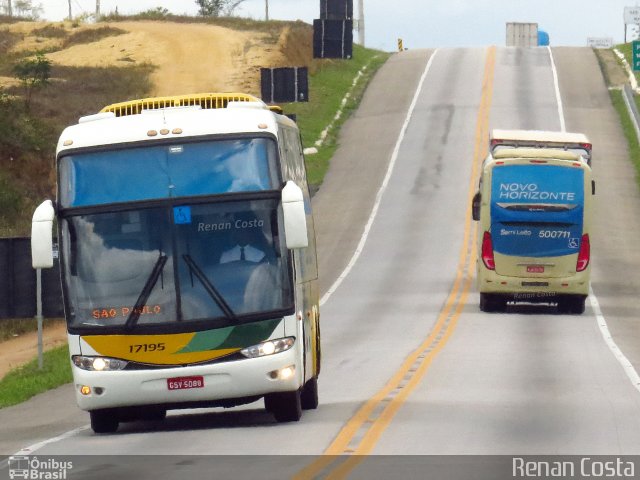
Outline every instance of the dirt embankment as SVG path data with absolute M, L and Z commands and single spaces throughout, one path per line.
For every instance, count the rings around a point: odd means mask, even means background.
M 73 66 L 122 66 L 146 63 L 156 66 L 152 79 L 155 88 L 151 95 L 158 96 L 202 92 L 243 92 L 260 95 L 260 67 L 309 66 L 313 63 L 312 37 L 313 33 L 312 27 L 301 22 L 293 24 L 276 24 L 268 31 L 233 30 L 225 27 L 199 23 L 182 23 L 151 21 L 128 21 L 86 25 L 74 28 L 68 23 L 57 24 L 55 28 L 75 34 L 83 30 L 96 30 L 108 26 L 122 30 L 124 34 L 107 36 L 88 43 L 75 44 L 46 55 L 56 65 Z M 10 31 L 23 37 L 13 50 L 57 49 L 63 45 L 64 39 L 62 34 L 56 37 L 43 37 L 38 35 L 47 24 L 30 22 L 21 22 L 8 26 Z
M 154 86 L 153 96 L 159 96 L 201 92 L 242 92 L 260 95 L 260 67 L 307 66 L 314 70 L 314 62 L 312 56 L 312 27 L 303 23 L 287 24 L 276 24 L 268 31 L 233 30 L 225 27 L 199 23 L 183 23 L 152 21 L 125 21 L 75 27 L 67 23 L 56 24 L 55 28 L 73 35 L 82 30 L 96 30 L 108 26 L 126 31 L 122 34 L 103 37 L 89 43 L 76 44 L 60 49 L 64 42 L 63 34 L 53 38 L 38 36 L 47 24 L 30 22 L 21 22 L 7 26 L 11 32 L 22 36 L 22 40 L 14 46 L 14 50 L 58 50 L 46 55 L 55 64 L 67 66 L 123 66 L 146 63 L 156 66 L 152 79 Z

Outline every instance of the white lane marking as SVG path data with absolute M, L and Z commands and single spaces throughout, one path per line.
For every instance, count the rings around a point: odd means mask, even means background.
M 557 71 L 554 60 L 551 48 L 550 46 L 547 46 L 550 58 L 552 71 L 554 82 L 555 93 L 557 102 L 559 119 L 560 121 L 560 129 L 562 132 L 566 132 L 566 127 L 565 122 L 563 106 L 560 93 L 559 86 Z
M 27 456 L 32 454 L 46 445 L 60 441 L 71 437 L 77 435 L 77 434 L 90 428 L 90 425 L 86 425 L 67 432 L 55 437 L 39 442 L 24 448 L 10 456 Z M 3 460 L 5 461 L 0 462 L 0 469 L 3 469 L 8 464 L 8 459 Z
M 604 340 L 611 352 L 623 368 L 626 374 L 635 388 L 640 392 L 640 377 L 631 363 L 617 345 L 612 336 L 607 324 L 606 320 L 602 312 L 597 298 L 591 286 L 589 292 L 589 297 L 590 303 L 598 324 L 599 329 Z M 551 48 L 547 47 L 550 55 L 554 79 L 554 83 L 558 105 L 558 109 L 562 131 L 565 131 L 565 126 L 564 113 L 560 96 L 557 73 L 553 59 Z
M 376 196 L 375 202 L 357 247 L 349 262 L 341 274 L 322 297 L 319 303 L 321 307 L 331 296 L 337 289 L 353 268 L 364 248 L 371 228 L 377 214 L 383 195 L 386 190 L 398 156 L 400 147 L 405 135 L 427 75 L 430 69 L 438 50 L 436 49 L 429 59 L 422 75 L 406 116 L 405 120 L 398 137 L 394 148 L 386 174 Z
M 599 303 L 592 289 L 590 287 L 590 303 L 595 315 L 601 333 L 608 346 L 618 361 L 622 366 L 626 374 L 636 389 L 640 392 L 640 377 L 631 363 L 619 348 L 615 342 L 609 330 L 604 316 L 601 311 Z

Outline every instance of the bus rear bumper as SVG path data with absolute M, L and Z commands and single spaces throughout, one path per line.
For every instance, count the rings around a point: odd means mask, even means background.
M 264 357 L 193 366 L 149 370 L 89 371 L 72 366 L 76 398 L 79 407 L 84 410 L 154 405 L 169 408 L 194 408 L 200 406 L 231 406 L 255 400 L 268 393 L 290 391 L 295 391 L 302 386 L 303 373 L 297 357 L 297 347 L 288 351 Z M 90 392 L 84 395 L 81 390 L 83 386 L 90 388 Z
M 486 270 L 478 273 L 478 288 L 480 293 L 498 294 L 506 297 L 513 301 L 536 303 L 544 303 L 553 302 L 562 296 L 582 296 L 586 297 L 589 293 L 589 273 L 579 273 L 570 277 L 549 278 L 541 277 L 530 278 L 501 276 L 492 271 Z

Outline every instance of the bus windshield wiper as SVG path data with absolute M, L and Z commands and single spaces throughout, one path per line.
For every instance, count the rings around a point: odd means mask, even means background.
M 192 272 L 201 283 L 207 292 L 223 312 L 226 317 L 232 320 L 237 320 L 237 317 L 223 297 L 213 285 L 202 271 L 193 260 L 190 255 L 186 254 L 182 257 Z
M 141 314 L 142 310 L 160 276 L 167 261 L 167 256 L 160 254 L 160 255 L 149 277 L 134 306 L 125 323 L 125 329 L 132 329 L 137 323 Z

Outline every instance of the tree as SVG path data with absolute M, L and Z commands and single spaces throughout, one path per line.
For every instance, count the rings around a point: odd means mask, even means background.
M 199 7 L 199 14 L 205 17 L 219 17 L 222 13 L 228 16 L 232 15 L 237 7 L 246 0 L 196 0 L 196 3 Z
M 196 0 L 196 3 L 199 7 L 199 14 L 205 17 L 218 17 L 225 6 L 226 6 L 227 0 Z
M 37 20 L 43 12 L 43 8 L 41 4 L 36 4 L 34 5 L 32 0 L 15 0 L 13 3 L 13 7 L 11 7 L 11 3 L 9 3 L 9 9 L 17 11 L 17 16 Z
M 225 10 L 225 14 L 228 16 L 234 15 L 233 14 L 236 8 L 247 0 L 229 0 L 227 3 Z
M 23 59 L 13 67 L 14 74 L 21 82 L 25 90 L 25 106 L 29 111 L 32 96 L 34 91 L 44 87 L 49 84 L 51 68 L 51 63 L 42 53 L 38 53 L 35 57 Z

